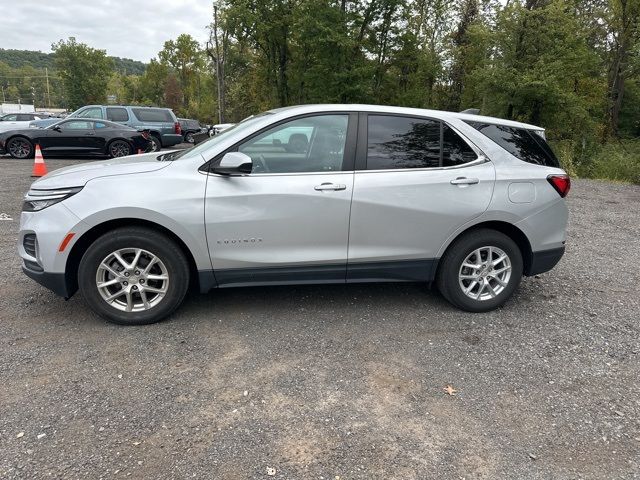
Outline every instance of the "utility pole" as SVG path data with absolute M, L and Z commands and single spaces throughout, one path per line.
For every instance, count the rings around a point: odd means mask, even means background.
M 215 53 L 217 87 L 218 99 L 218 119 L 219 123 L 224 123 L 223 108 L 223 82 L 221 76 L 221 68 L 220 53 L 218 35 L 218 7 L 219 3 L 218 0 L 213 0 L 214 18 L 214 38 L 216 55 Z
M 48 73 L 48 69 L 46 66 L 45 68 L 46 83 L 47 95 L 47 108 L 51 109 L 50 93 L 49 80 Z
M 215 70 L 217 86 L 218 102 L 218 122 L 222 124 L 225 120 L 225 77 L 224 68 L 228 36 L 228 32 L 223 32 L 222 43 L 218 37 L 218 10 L 224 5 L 222 0 L 213 0 L 213 24 L 209 25 L 210 34 L 209 39 L 206 43 L 206 53 L 215 64 Z

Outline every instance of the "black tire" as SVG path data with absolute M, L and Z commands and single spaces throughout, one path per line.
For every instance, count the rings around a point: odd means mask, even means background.
M 12 157 L 18 159 L 24 159 L 33 158 L 35 149 L 33 144 L 30 140 L 25 137 L 18 136 L 12 138 L 7 142 L 6 146 L 6 150 L 10 155 Z
M 89 247 L 81 259 L 78 271 L 79 290 L 87 303 L 94 311 L 109 322 L 124 325 L 141 325 L 155 323 L 165 318 L 177 309 L 183 301 L 189 285 L 189 266 L 184 253 L 176 243 L 166 236 L 154 230 L 140 227 L 123 227 L 111 231 L 96 239 Z M 139 311 L 123 311 L 108 303 L 100 293 L 97 283 L 100 264 L 114 252 L 130 248 L 142 250 L 152 254 L 159 259 L 168 279 L 165 295 L 149 308 Z M 136 279 L 138 274 L 126 278 L 130 283 L 128 287 L 137 291 L 131 291 L 131 297 L 138 303 L 142 302 L 141 290 L 152 285 L 153 280 L 147 280 L 145 285 Z M 119 281 L 109 288 L 126 289 Z M 154 293 L 145 293 L 145 298 L 152 303 L 156 300 L 148 300 Z M 128 299 L 127 295 L 118 297 L 118 299 Z M 161 268 L 157 263 L 154 268 Z M 124 269 L 122 275 L 128 273 Z M 140 270 L 145 266 L 141 264 Z
M 192 132 L 188 132 L 185 136 L 184 138 L 185 142 L 193 144 L 195 143 L 194 135 Z
M 113 140 L 107 147 L 107 154 L 112 158 L 116 158 L 126 156 L 133 154 L 133 149 L 130 144 L 126 141 L 122 140 Z
M 436 281 L 437 287 L 445 298 L 456 307 L 469 312 L 486 312 L 501 306 L 509 299 L 520 283 L 523 272 L 523 265 L 522 254 L 516 243 L 508 236 L 500 232 L 489 229 L 476 229 L 465 234 L 456 240 L 448 249 L 440 261 Z M 503 289 L 492 298 L 481 300 L 474 299 L 467 295 L 461 285 L 459 275 L 470 270 L 462 270 L 465 259 L 474 252 L 485 247 L 493 247 L 501 250 L 507 255 L 510 262 L 510 275 Z M 477 294 L 483 284 L 478 282 L 471 294 Z M 493 287 L 500 289 L 499 285 L 495 279 L 491 279 Z M 468 288 L 474 280 L 462 280 Z M 483 268 L 478 270 L 482 276 L 485 270 Z M 482 277 L 489 279 L 490 275 Z M 484 295 L 489 294 L 487 289 Z
M 159 136 L 156 134 L 151 134 L 149 138 L 151 145 L 150 152 L 156 152 L 161 150 L 162 146 L 161 140 Z

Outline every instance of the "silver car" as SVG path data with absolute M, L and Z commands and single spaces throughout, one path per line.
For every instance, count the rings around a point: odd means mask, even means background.
M 367 105 L 308 105 L 272 110 L 250 118 L 189 150 L 140 155 L 61 168 L 34 182 L 24 201 L 18 248 L 25 274 L 67 299 L 79 289 L 88 305 L 107 320 L 126 325 L 157 322 L 179 307 L 189 287 L 205 292 L 215 288 L 238 286 L 402 281 L 433 283 L 452 304 L 467 311 L 485 312 L 506 303 L 523 277 L 551 270 L 564 254 L 568 211 L 564 200 L 571 182 L 546 142 L 543 128 L 521 123 L 463 113 Z

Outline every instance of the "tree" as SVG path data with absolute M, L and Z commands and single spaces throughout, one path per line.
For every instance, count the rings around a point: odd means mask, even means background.
M 607 129 L 609 134 L 617 135 L 619 127 L 619 120 L 625 88 L 625 83 L 629 69 L 628 63 L 630 54 L 639 42 L 640 35 L 639 31 L 640 19 L 640 0 L 610 0 L 608 10 L 605 16 L 610 34 L 610 45 L 608 77 L 608 88 Z
M 106 51 L 94 49 L 85 44 L 77 42 L 74 37 L 70 37 L 67 41 L 61 40 L 51 46 L 55 54 L 55 63 L 57 74 L 61 77 L 68 106 L 74 109 L 87 104 L 96 103 L 104 103 L 106 96 L 107 87 L 113 67 L 113 61 L 106 56 Z
M 198 43 L 194 38 L 187 34 L 180 34 L 175 41 L 171 40 L 165 42 L 163 50 L 158 55 L 160 62 L 168 66 L 176 73 L 180 88 L 184 96 L 184 103 L 187 104 L 197 95 L 197 79 L 199 72 L 203 69 L 204 65 L 203 53 Z

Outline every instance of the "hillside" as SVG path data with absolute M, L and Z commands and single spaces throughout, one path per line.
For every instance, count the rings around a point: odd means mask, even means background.
M 45 53 L 37 51 L 6 49 L 0 48 L 0 62 L 3 62 L 13 68 L 19 68 L 26 65 L 39 69 L 46 68 L 53 69 L 55 54 L 51 53 Z M 130 59 L 117 57 L 108 57 L 113 59 L 115 65 L 115 69 L 119 72 L 126 72 L 126 74 L 132 74 L 139 75 L 143 74 L 146 68 L 146 64 L 142 62 Z

